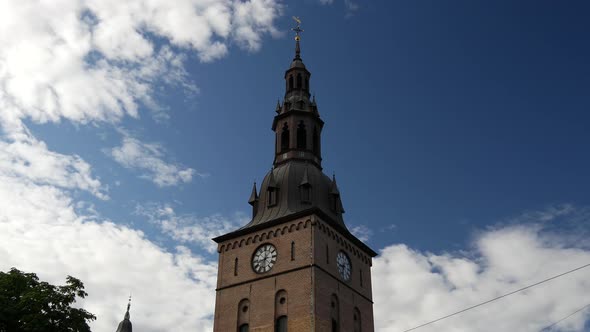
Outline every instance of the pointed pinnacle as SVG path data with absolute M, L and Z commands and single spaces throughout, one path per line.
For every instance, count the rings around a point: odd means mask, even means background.
M 258 200 L 258 195 L 257 190 L 256 183 L 255 181 L 252 190 L 251 195 L 248 201 L 248 202 L 250 205 L 254 205 Z
M 339 192 L 339 191 L 336 180 L 335 175 L 335 173 L 333 173 L 332 184 L 331 193 L 337 195 L 341 194 Z

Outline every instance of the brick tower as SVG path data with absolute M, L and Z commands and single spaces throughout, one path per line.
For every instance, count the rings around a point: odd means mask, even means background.
M 276 134 L 273 168 L 266 174 L 258 191 L 255 183 L 249 201 L 252 206 L 252 220 L 242 228 L 214 239 L 218 244 L 219 259 L 214 324 L 214 332 L 332 331 L 345 332 L 370 332 L 374 330 L 373 319 L 371 281 L 371 262 L 376 253 L 348 231 L 342 216 L 344 212 L 336 179 L 324 175 L 321 165 L 321 133 L 324 123 L 320 118 L 315 100 L 310 98 L 310 74 L 300 56 L 299 26 L 294 29 L 297 33 L 294 59 L 285 73 L 286 91 L 283 103 L 277 103 L 272 129 Z

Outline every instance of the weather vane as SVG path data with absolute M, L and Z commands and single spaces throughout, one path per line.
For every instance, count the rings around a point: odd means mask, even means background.
M 295 16 L 293 16 L 293 19 L 296 21 L 297 25 L 296 27 L 291 29 L 292 30 L 296 33 L 295 40 L 298 41 L 300 40 L 300 33 L 304 31 L 300 26 L 301 22 L 300 18 Z

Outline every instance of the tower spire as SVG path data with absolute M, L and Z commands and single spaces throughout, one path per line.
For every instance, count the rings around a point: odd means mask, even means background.
M 300 42 L 301 36 L 300 38 L 300 33 L 304 31 L 300 26 L 301 22 L 300 18 L 295 16 L 293 16 L 293 18 L 296 22 L 297 23 L 296 27 L 295 27 L 290 30 L 293 30 L 296 34 L 295 39 L 296 43 L 295 52 L 295 59 L 301 59 L 300 54 Z
M 131 296 L 130 294 L 128 302 L 126 313 L 125 312 L 124 318 L 119 324 L 117 329 L 116 332 L 132 332 L 132 325 L 130 321 L 130 314 Z

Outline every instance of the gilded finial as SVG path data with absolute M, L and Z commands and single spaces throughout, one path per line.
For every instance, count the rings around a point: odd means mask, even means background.
M 300 40 L 300 33 L 304 31 L 300 26 L 301 25 L 301 21 L 299 17 L 293 16 L 292 18 L 296 21 L 297 25 L 297 26 L 291 29 L 293 31 L 296 33 L 295 40 L 298 41 Z

